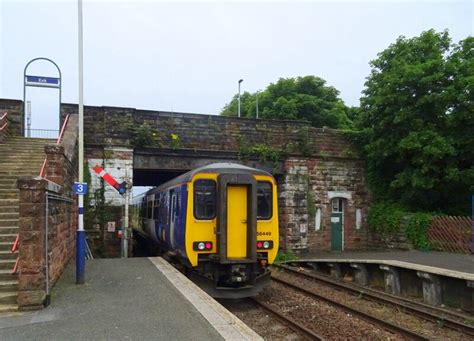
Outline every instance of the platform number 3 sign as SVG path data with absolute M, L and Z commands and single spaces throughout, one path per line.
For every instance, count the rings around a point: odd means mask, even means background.
M 85 195 L 87 192 L 87 183 L 85 183 L 75 182 L 73 188 L 73 192 L 78 195 Z

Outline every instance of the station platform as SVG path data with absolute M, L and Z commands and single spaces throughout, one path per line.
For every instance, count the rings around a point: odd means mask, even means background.
M 436 274 L 445 276 L 474 281 L 474 255 L 430 251 L 426 252 L 413 250 L 411 251 L 381 251 L 361 252 L 355 251 L 333 252 L 324 252 L 308 254 L 301 258 L 301 260 L 315 260 L 323 262 L 358 262 L 383 264 L 407 268 L 420 271 L 425 271 Z
M 309 266 L 314 270 L 331 276 L 338 279 L 353 281 L 361 286 L 366 286 L 382 288 L 387 292 L 396 295 L 423 299 L 426 304 L 436 306 L 448 306 L 461 309 L 474 314 L 474 255 L 459 254 L 438 252 L 404 251 L 363 252 L 346 252 L 325 252 L 308 254 L 290 263 L 296 266 Z
M 82 285 L 75 285 L 75 264 L 69 265 L 52 291 L 50 306 L 40 311 L 17 313 L 0 316 L 0 330 L 1 340 L 138 340 L 260 340 L 262 338 L 160 257 L 153 258 L 99 259 L 88 261 L 86 265 L 86 283 Z

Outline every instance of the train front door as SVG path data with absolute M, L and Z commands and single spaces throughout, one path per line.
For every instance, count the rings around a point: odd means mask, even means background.
M 247 221 L 248 217 L 247 212 L 247 194 L 248 186 L 244 185 L 229 185 L 227 187 L 227 258 L 232 259 L 238 259 L 247 258 Z

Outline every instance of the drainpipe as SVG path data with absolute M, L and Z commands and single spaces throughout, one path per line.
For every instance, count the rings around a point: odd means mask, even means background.
M 48 246 L 49 224 L 49 197 L 47 191 L 45 194 L 45 203 L 46 201 L 45 208 L 45 254 L 45 273 L 46 295 L 45 299 L 44 304 L 45 307 L 49 306 L 50 302 L 50 298 L 49 277 L 49 263 L 48 250 L 49 244 Z

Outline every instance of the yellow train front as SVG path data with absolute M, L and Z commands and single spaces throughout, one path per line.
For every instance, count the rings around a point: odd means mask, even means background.
M 175 255 L 187 269 L 187 274 L 212 296 L 222 298 L 238 298 L 256 295 L 271 280 L 268 265 L 272 264 L 277 255 L 279 238 L 277 193 L 276 182 L 269 173 L 256 169 L 232 163 L 215 163 L 193 170 L 147 192 L 134 211 L 138 214 L 140 231 L 155 240 L 162 249 Z

